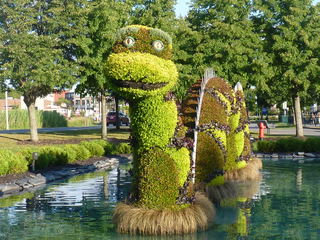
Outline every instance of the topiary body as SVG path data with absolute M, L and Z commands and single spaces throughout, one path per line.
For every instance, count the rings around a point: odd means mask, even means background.
M 194 129 L 198 132 L 197 138 L 196 159 L 196 180 L 202 183 L 206 183 L 210 186 L 222 185 L 225 182 L 220 179 L 231 180 L 250 180 L 258 175 L 258 169 L 261 164 L 257 161 L 251 161 L 251 149 L 250 142 L 249 123 L 244 100 L 244 95 L 240 84 L 233 90 L 230 84 L 221 78 L 213 77 L 205 80 L 202 84 L 196 83 L 190 93 L 189 96 L 182 106 L 183 120 L 185 125 Z M 204 94 L 201 100 L 199 117 L 195 108 L 199 105 L 194 103 L 194 99 L 199 99 L 201 92 Z M 190 120 L 200 117 L 197 125 Z
M 160 218 L 153 222 L 160 227 L 167 221 L 161 217 L 162 211 L 176 211 L 179 216 L 178 212 L 187 207 L 192 201 L 186 197 L 180 197 L 187 194 L 183 189 L 187 189 L 186 184 L 190 170 L 189 151 L 185 148 L 176 149 L 170 146 L 177 124 L 177 107 L 173 100 L 168 99 L 167 95 L 177 82 L 178 73 L 174 63 L 170 60 L 172 56 L 172 41 L 168 34 L 158 29 L 133 25 L 119 30 L 112 53 L 109 57 L 105 66 L 105 73 L 111 89 L 129 102 L 130 106 L 131 127 L 132 131 L 131 135 L 134 158 L 133 165 L 133 174 L 134 178 L 131 204 L 142 209 L 152 209 L 154 215 Z M 137 226 L 129 226 L 121 227 L 124 219 L 115 216 L 117 227 L 122 232 L 136 233 Z M 123 214 L 122 210 L 127 208 L 121 207 L 116 210 L 116 216 Z M 176 228 L 165 232 L 167 234 L 179 232 Z M 180 232 L 190 232 L 192 228 L 186 228 Z M 155 234 L 152 230 L 143 234 Z M 208 224 L 208 219 L 204 219 L 204 223 Z M 206 226 L 201 224 L 202 229 Z M 157 225 L 151 228 L 156 229 Z

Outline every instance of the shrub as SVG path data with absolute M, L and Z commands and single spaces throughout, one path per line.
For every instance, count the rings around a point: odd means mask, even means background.
M 91 154 L 89 150 L 83 145 L 79 144 L 78 145 L 74 144 L 70 144 L 72 145 L 69 145 L 69 148 L 74 150 L 76 154 L 76 160 L 78 160 L 83 161 L 88 159 L 89 157 L 90 159 Z
M 128 143 L 120 143 L 116 145 L 115 144 L 112 154 L 128 154 L 132 153 L 132 149 L 130 144 Z
M 37 169 L 41 169 L 46 168 L 50 166 L 53 166 L 67 164 L 68 162 L 68 156 L 64 150 L 62 148 L 58 147 L 45 147 L 40 150 L 40 151 L 38 159 L 35 164 Z
M 24 158 L 22 154 L 18 153 L 13 153 L 12 151 L 4 149 L 0 149 L 0 175 L 10 174 L 17 173 L 22 173 L 27 171 L 28 169 L 28 163 Z
M 103 156 L 105 151 L 103 147 L 97 143 L 93 141 L 84 142 L 86 141 L 84 141 L 79 144 L 80 145 L 84 146 L 89 150 L 90 154 L 90 157 L 99 156 Z
M 298 138 L 291 137 L 289 138 L 283 138 L 276 141 L 276 145 L 275 150 L 277 152 L 293 152 L 304 151 L 303 146 L 303 140 Z
M 266 153 L 275 152 L 276 150 L 276 142 L 274 141 L 258 141 L 257 144 L 257 148 L 259 152 Z
M 320 152 L 320 138 L 312 137 L 310 138 L 309 138 L 305 140 L 303 145 L 304 147 L 304 151 L 307 152 Z
M 8 160 L 9 164 L 9 169 L 8 174 L 18 173 L 22 173 L 28 171 L 28 163 L 25 159 L 23 155 L 19 153 L 13 153 L 11 154 L 11 158 L 12 159 Z
M 77 151 L 75 147 L 74 148 L 72 144 L 68 144 L 63 147 L 63 149 L 66 154 L 67 158 L 67 162 L 70 163 L 74 163 L 77 159 Z

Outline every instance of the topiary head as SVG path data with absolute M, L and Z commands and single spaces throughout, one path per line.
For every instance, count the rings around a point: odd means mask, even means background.
M 177 81 L 178 74 L 174 63 L 170 60 L 172 56 L 172 41 L 170 36 L 166 33 L 160 30 L 143 26 L 134 25 L 119 29 L 113 49 L 113 54 L 110 55 L 105 66 L 105 73 L 111 89 L 130 99 L 135 98 L 159 95 L 163 95 L 172 89 Z

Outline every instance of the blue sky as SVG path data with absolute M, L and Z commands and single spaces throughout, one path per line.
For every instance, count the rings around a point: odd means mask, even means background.
M 189 8 L 190 2 L 190 0 L 177 0 L 176 10 L 176 14 L 178 17 L 181 16 L 186 16 Z M 320 2 L 320 0 L 314 0 L 314 4 Z
M 190 1 L 188 0 L 177 0 L 176 10 L 176 14 L 178 17 L 181 16 L 186 16 L 189 8 L 188 5 L 189 7 Z

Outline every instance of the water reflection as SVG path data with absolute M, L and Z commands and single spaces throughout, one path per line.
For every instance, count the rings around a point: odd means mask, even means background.
M 48 186 L 44 189 L 0 200 L 0 239 L 77 239 L 140 239 L 144 240 L 161 239 L 211 240 L 234 239 L 320 239 L 320 164 L 306 162 L 302 163 L 285 161 L 265 161 L 261 182 L 236 183 L 229 185 L 229 189 L 236 189 L 236 192 L 221 195 L 218 199 L 212 199 L 218 208 L 215 223 L 208 231 L 182 236 L 169 236 L 165 237 L 153 236 L 132 236 L 116 234 L 111 219 L 113 210 L 117 202 L 123 200 L 129 192 L 131 180 L 127 171 L 129 166 L 123 166 L 107 172 L 99 172 L 78 176 L 65 181 Z

